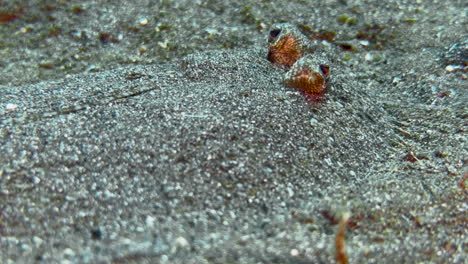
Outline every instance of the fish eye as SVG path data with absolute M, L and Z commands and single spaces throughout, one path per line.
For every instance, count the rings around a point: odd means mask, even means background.
M 281 30 L 282 29 L 273 29 L 275 30 L 271 30 L 270 33 L 269 38 L 269 42 L 271 42 L 280 34 Z
M 328 76 L 330 72 L 330 67 L 328 65 L 324 64 L 320 64 L 319 66 L 320 70 L 322 73 L 324 77 L 328 77 Z

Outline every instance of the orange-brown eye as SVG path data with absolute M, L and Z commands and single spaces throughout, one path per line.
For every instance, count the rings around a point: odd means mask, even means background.
M 320 66 L 319 64 L 320 70 L 322 73 L 324 77 L 328 77 L 329 73 L 330 73 L 330 69 L 328 65 L 324 64 L 321 64 Z
M 270 31 L 269 40 L 267 41 L 271 42 L 276 39 L 276 37 L 280 34 L 281 30 L 282 29 L 275 29 Z

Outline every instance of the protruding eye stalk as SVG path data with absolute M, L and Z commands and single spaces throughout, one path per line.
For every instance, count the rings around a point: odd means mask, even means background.
M 328 84 L 328 79 L 330 78 L 331 70 L 327 59 L 321 56 L 321 52 L 317 50 L 303 34 L 290 24 L 286 23 L 281 23 L 272 26 L 269 32 L 268 39 L 268 52 L 267 59 L 276 65 L 287 71 L 283 80 L 284 86 L 296 89 L 305 95 L 308 101 L 313 102 L 323 102 Z
M 270 43 L 274 41 L 277 38 L 281 31 L 281 29 L 274 29 L 270 31 L 268 42 Z
M 308 47 L 309 47 L 307 38 L 299 31 L 295 27 L 290 24 L 286 23 L 282 23 L 278 24 L 272 25 L 268 34 L 268 54 L 267 59 L 276 65 L 283 67 L 286 69 L 290 68 L 292 65 L 304 55 L 306 51 L 309 51 Z

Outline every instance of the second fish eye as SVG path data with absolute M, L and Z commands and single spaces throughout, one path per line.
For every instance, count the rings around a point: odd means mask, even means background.
M 330 72 L 330 67 L 328 65 L 324 64 L 320 64 L 319 67 L 320 67 L 320 71 L 322 72 L 325 77 L 329 77 L 328 76 Z
M 275 30 L 271 30 L 270 33 L 269 39 L 270 43 L 272 41 L 280 34 L 281 30 L 282 29 L 273 29 Z

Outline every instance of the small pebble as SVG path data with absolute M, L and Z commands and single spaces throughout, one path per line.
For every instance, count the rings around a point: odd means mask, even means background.
M 261 30 L 265 29 L 267 26 L 265 23 L 261 22 L 258 26 L 258 29 Z
M 10 103 L 7 103 L 6 105 L 6 109 L 12 111 L 16 110 L 18 106 L 18 105 Z
M 310 125 L 312 126 L 316 126 L 314 125 L 318 124 L 318 120 L 314 118 L 311 118 L 310 121 Z
M 392 80 L 393 85 L 394 84 L 396 84 L 400 83 L 401 79 L 402 78 L 396 77 Z
M 210 35 L 216 35 L 220 34 L 218 30 L 216 29 L 210 28 L 206 28 L 205 31 Z
M 447 65 L 445 69 L 448 72 L 453 72 L 463 68 L 462 66 L 456 65 Z
M 451 65 L 447 65 L 449 66 L 446 66 L 445 70 L 449 72 L 450 72 L 454 71 L 455 67 Z
M 75 256 L 75 253 L 72 249 L 68 248 L 63 251 L 64 256 L 72 257 Z
M 369 45 L 369 41 L 367 40 L 360 40 L 359 43 L 363 46 L 368 46 Z
M 151 216 L 147 216 L 145 222 L 148 227 L 152 227 L 154 226 L 155 218 Z
M 40 238 L 36 236 L 35 235 L 32 239 L 32 241 L 36 247 L 39 247 L 43 242 L 44 241 Z
M 31 247 L 29 245 L 22 243 L 21 245 L 20 243 L 20 248 L 25 251 L 31 251 Z
M 160 41 L 156 43 L 162 48 L 165 49 L 168 47 L 168 40 L 163 41 L 165 42 L 160 42 Z
M 114 198 L 115 196 L 116 195 L 111 192 L 107 190 L 106 189 L 103 193 L 103 197 L 107 199 L 110 198 Z
M 187 240 L 183 237 L 179 237 L 175 239 L 175 243 L 174 243 L 176 247 L 187 247 L 189 244 Z
M 139 24 L 142 26 L 146 26 L 148 24 L 148 20 L 146 18 L 142 18 L 139 20 Z
M 34 184 L 36 184 L 40 183 L 41 179 L 35 176 L 31 178 L 31 182 Z

